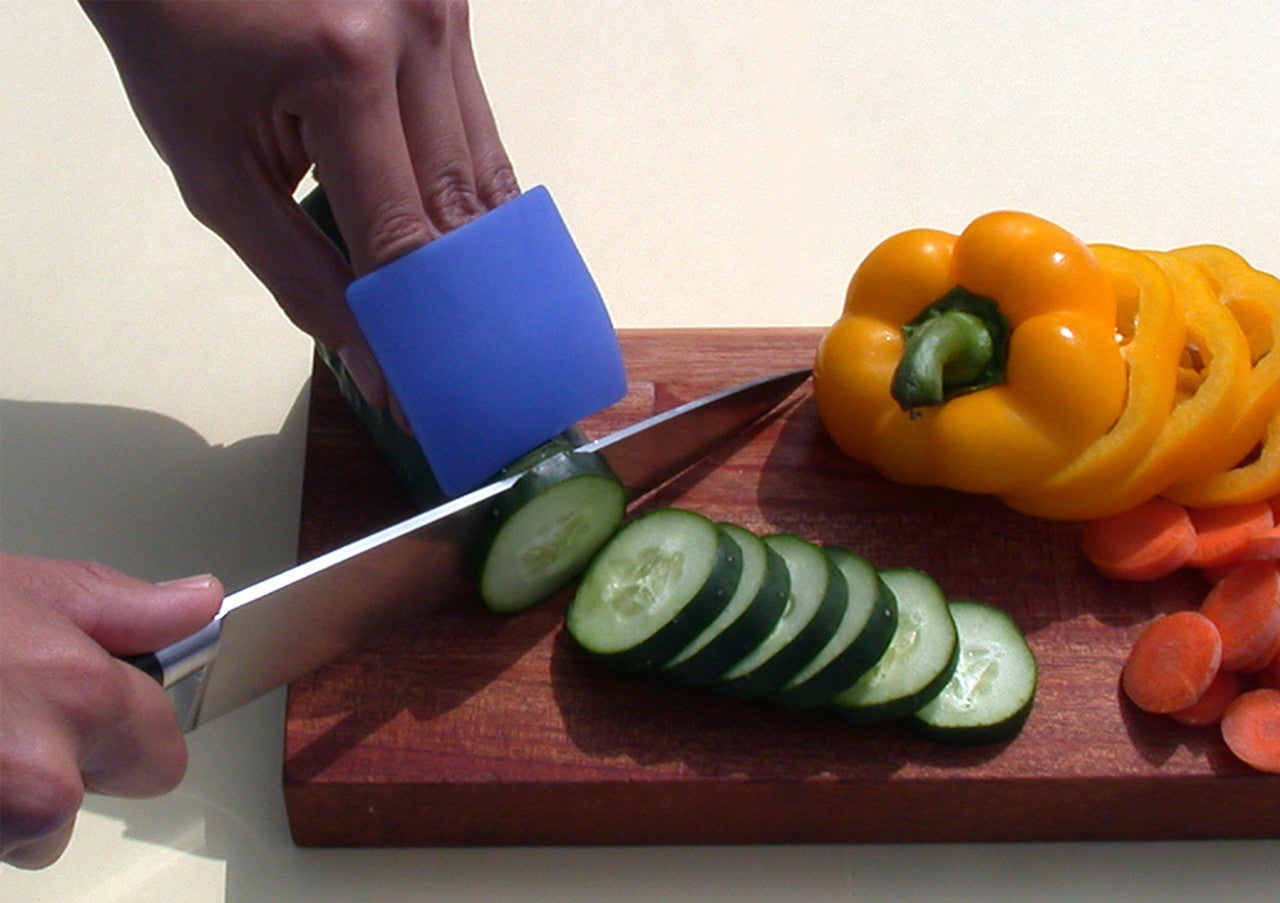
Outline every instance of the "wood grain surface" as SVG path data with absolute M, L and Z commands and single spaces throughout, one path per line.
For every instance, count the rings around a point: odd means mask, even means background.
M 1280 778 L 1254 773 L 1231 758 L 1214 730 L 1194 730 L 1134 711 L 1118 696 L 1117 681 L 1123 657 L 1138 628 L 1155 613 L 1194 604 L 1205 587 L 1191 574 L 1137 586 L 1097 576 L 1077 554 L 1075 526 L 1024 518 L 990 499 L 890 484 L 841 456 L 822 431 L 806 384 L 789 413 L 644 500 L 644 506 L 678 505 L 764 533 L 790 531 L 815 541 L 846 545 L 880 566 L 910 565 L 930 572 L 952 598 L 974 598 L 1005 607 L 1026 631 L 1040 665 L 1040 692 L 1026 727 L 1014 741 L 993 747 L 953 748 L 920 741 L 898 725 L 853 726 L 824 711 L 798 712 L 662 686 L 605 670 L 579 653 L 561 629 L 567 593 L 517 618 L 488 615 L 473 595 L 437 601 L 429 616 L 290 686 L 284 752 L 284 792 L 293 837 L 301 845 L 344 846 L 853 842 L 1280 837 Z M 592 438 L 708 392 L 811 361 L 820 330 L 624 330 L 631 389 L 625 401 L 584 424 Z M 412 513 L 412 507 L 320 366 L 312 386 L 300 543 L 304 560 Z

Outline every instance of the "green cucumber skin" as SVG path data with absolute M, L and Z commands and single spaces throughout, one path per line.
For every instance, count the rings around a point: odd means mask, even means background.
M 950 656 L 944 667 L 925 684 L 915 691 L 877 704 L 865 705 L 847 705 L 833 699 L 834 707 L 840 716 L 853 723 L 865 723 L 901 719 L 910 715 L 942 691 L 951 678 L 959 659 L 959 643 L 957 634 L 953 639 Z M 881 573 L 888 577 L 894 571 L 921 573 L 909 568 L 896 568 Z M 899 611 L 901 619 L 902 604 L 899 600 Z M 954 621 L 951 626 L 954 632 Z
M 364 427 L 378 451 L 390 467 L 397 481 L 405 491 L 415 506 L 423 510 L 446 501 L 447 497 L 440 488 L 418 443 L 397 424 L 387 408 L 375 408 L 366 401 L 335 351 L 317 343 L 316 350 L 317 356 L 333 374 L 343 399 Z
M 799 685 L 782 687 L 770 697 L 779 704 L 791 709 L 808 709 L 825 705 L 841 692 L 849 688 L 879 660 L 887 649 L 897 625 L 897 605 L 895 596 L 875 573 L 875 598 L 871 605 L 871 610 L 861 630 L 849 645 L 821 670 Z M 835 558 L 838 568 L 840 556 L 850 556 L 865 564 L 865 560 L 843 548 L 827 548 L 826 553 Z
M 987 723 L 965 725 L 945 724 L 928 717 L 927 711 L 917 710 L 907 720 L 908 726 L 918 735 L 933 742 L 956 745 L 985 745 L 1006 742 L 1018 734 L 1024 726 L 1033 708 L 1038 686 L 1038 664 L 1021 631 L 1006 613 L 985 604 L 966 601 L 950 603 L 958 625 L 966 627 L 963 608 L 984 611 L 984 616 L 1003 622 L 1008 642 L 1016 647 L 1009 650 L 1011 656 L 1024 659 L 1021 663 L 1030 671 L 1030 683 L 1026 689 L 1025 698 L 1018 707 Z M 966 630 L 962 629 L 960 635 L 960 656 L 964 656 L 966 649 Z
M 784 560 L 773 549 L 763 546 L 766 561 L 764 579 L 750 604 L 729 626 L 700 649 L 681 662 L 664 667 L 663 675 L 685 684 L 704 686 L 712 684 L 760 643 L 772 631 L 784 612 L 790 587 L 789 575 Z M 732 536 L 734 532 L 732 525 L 722 525 L 729 528 Z M 750 538 L 763 544 L 753 533 Z
M 740 575 L 742 561 L 740 552 L 734 542 L 708 520 L 717 533 L 715 558 L 707 578 L 691 599 L 664 625 L 648 637 L 630 648 L 608 653 L 595 650 L 574 631 L 573 606 L 583 604 L 576 594 L 565 623 L 570 634 L 589 655 L 613 669 L 635 673 L 656 671 L 674 657 L 695 637 L 708 626 L 731 597 Z M 591 570 L 607 559 L 610 545 L 621 537 L 625 530 L 648 517 L 659 516 L 674 509 L 658 509 L 646 513 L 621 529 L 597 554 L 588 567 L 578 590 L 580 595 L 589 582 Z M 681 512 L 685 516 L 706 519 L 691 512 Z
M 774 534 L 763 539 L 787 561 L 789 545 L 796 543 L 817 551 L 826 570 L 827 580 L 822 598 L 811 618 L 790 641 L 757 667 L 747 673 L 723 679 L 715 685 L 716 691 L 739 698 L 758 698 L 768 696 L 789 681 L 828 641 L 838 627 L 847 603 L 847 589 L 843 575 L 820 548 L 792 534 Z

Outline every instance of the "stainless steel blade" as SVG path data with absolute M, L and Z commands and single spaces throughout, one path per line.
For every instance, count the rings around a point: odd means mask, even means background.
M 615 474 L 628 489 L 630 498 L 635 499 L 671 479 L 744 431 L 772 411 L 809 377 L 811 370 L 801 369 L 759 379 L 700 398 L 584 445 L 581 450 L 601 453 Z
M 169 688 L 185 727 L 190 730 L 335 659 L 411 614 L 420 614 L 464 591 L 468 579 L 463 562 L 494 499 L 518 480 L 513 476 L 486 486 L 228 596 L 215 622 L 194 636 L 157 652 L 143 665 Z M 672 478 L 770 413 L 808 377 L 809 370 L 798 370 L 749 382 L 680 406 L 583 446 L 604 456 L 634 500 Z

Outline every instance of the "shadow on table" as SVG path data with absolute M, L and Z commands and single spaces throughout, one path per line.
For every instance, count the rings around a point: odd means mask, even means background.
M 299 491 L 308 389 L 304 385 L 278 434 L 254 436 L 229 445 L 210 445 L 193 429 L 165 415 L 131 408 L 73 403 L 31 402 L 0 399 L 0 548 L 10 552 L 48 557 L 94 560 L 143 579 L 160 580 L 207 572 L 215 573 L 231 590 L 295 563 Z

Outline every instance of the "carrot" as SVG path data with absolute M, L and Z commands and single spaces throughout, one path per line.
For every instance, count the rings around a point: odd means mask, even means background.
M 1203 727 L 1219 723 L 1226 709 L 1244 690 L 1244 680 L 1238 672 L 1220 669 L 1208 687 L 1198 700 L 1186 708 L 1170 713 L 1170 717 L 1182 724 L 1194 727 Z
M 1229 706 L 1223 716 L 1220 727 L 1225 742 L 1234 755 L 1254 768 L 1266 772 L 1280 773 L 1280 690 L 1265 688 L 1244 692 Z
M 1201 698 L 1218 672 L 1221 663 L 1222 643 L 1215 624 L 1199 612 L 1185 610 L 1158 617 L 1146 625 L 1131 648 L 1122 671 L 1122 688 L 1133 704 L 1146 711 L 1166 714 L 1185 709 Z
M 1123 512 L 1088 522 L 1081 535 L 1081 547 L 1084 554 L 1103 574 L 1117 579 L 1134 580 L 1153 580 L 1176 571 L 1188 562 L 1196 547 L 1197 537 L 1186 508 L 1164 499 L 1154 498 Z
M 1212 566 L 1238 560 L 1253 536 L 1276 526 L 1272 509 L 1267 502 L 1261 502 L 1187 509 L 1196 534 L 1196 547 L 1187 563 L 1197 566 Z
M 1280 527 L 1274 527 L 1258 532 L 1249 538 L 1240 556 L 1240 560 L 1280 560 Z
M 1222 651 L 1222 667 L 1227 670 L 1256 671 L 1265 666 L 1280 648 L 1280 570 L 1274 562 L 1247 562 L 1237 566 L 1211 589 L 1198 610 L 1216 626 L 1221 639 Z

